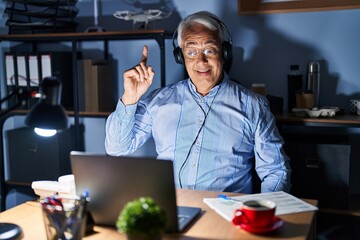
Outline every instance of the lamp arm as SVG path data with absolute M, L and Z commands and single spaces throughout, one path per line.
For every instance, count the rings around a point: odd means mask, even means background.
M 19 90 L 19 88 L 16 88 L 12 91 L 6 96 L 0 100 L 0 104 L 1 104 L 6 101 L 10 99 L 12 97 L 18 94 Z
M 18 102 L 18 103 L 9 108 L 5 110 L 0 112 L 0 119 L 4 117 L 5 115 L 14 110 L 18 108 L 18 107 L 23 105 L 22 102 Z
M 20 106 L 24 106 L 26 103 L 27 99 L 31 97 L 29 93 L 26 89 L 21 89 L 17 87 L 6 96 L 4 98 L 0 99 L 0 104 L 1 104 L 15 96 L 19 97 L 17 103 L 12 106 L 11 107 L 4 110 L 5 111 L 0 111 L 0 118 L 1 118 L 11 111 L 14 110 Z

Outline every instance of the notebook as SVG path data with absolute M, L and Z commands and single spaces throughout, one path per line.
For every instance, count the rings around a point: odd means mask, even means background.
M 81 194 L 85 191 L 89 191 L 90 202 L 88 208 L 94 220 L 95 224 L 115 226 L 115 223 L 121 210 L 127 202 L 145 196 L 151 197 L 165 212 L 167 219 L 167 232 L 183 232 L 190 224 L 201 212 L 200 208 L 177 206 L 176 201 L 176 193 L 174 181 L 173 162 L 166 160 L 158 160 L 154 158 L 136 157 L 115 157 L 99 154 L 71 151 L 70 156 L 72 171 L 74 175 L 77 194 Z

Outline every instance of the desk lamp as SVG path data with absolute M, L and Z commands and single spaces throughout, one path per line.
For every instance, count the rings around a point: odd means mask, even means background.
M 68 126 L 68 118 L 66 113 L 64 109 L 60 104 L 61 98 L 61 83 L 59 79 L 55 77 L 45 77 L 40 86 L 40 91 L 41 95 L 40 99 L 32 108 L 25 119 L 25 123 L 29 126 L 34 128 L 35 132 L 42 136 L 51 136 L 55 134 L 59 131 L 66 129 Z M 23 232 L 20 226 L 10 223 L 0 223 L 0 240 L 13 240 L 22 239 L 23 236 Z M 31 97 L 26 93 L 19 93 L 16 90 L 10 97 L 15 94 L 22 95 L 24 99 Z M 4 98 L 8 99 L 9 97 Z
M 41 96 L 39 101 L 34 105 L 26 117 L 25 122 L 27 126 L 34 128 L 34 130 L 38 135 L 45 136 L 54 136 L 57 132 L 68 128 L 68 118 L 66 113 L 60 102 L 61 100 L 61 81 L 56 77 L 45 77 L 41 83 L 40 88 L 40 92 Z

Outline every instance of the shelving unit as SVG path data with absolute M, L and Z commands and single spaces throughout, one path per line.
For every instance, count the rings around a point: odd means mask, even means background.
M 172 34 L 163 30 L 140 30 L 138 31 L 110 32 L 100 32 L 78 33 L 63 33 L 41 34 L 18 34 L 0 35 L 0 42 L 4 41 L 11 42 L 31 43 L 33 52 L 37 52 L 37 45 L 42 43 L 57 42 L 71 42 L 72 50 L 73 85 L 74 98 L 73 100 L 74 108 L 75 126 L 78 125 L 77 118 L 78 120 L 79 102 L 78 95 L 79 91 L 78 80 L 77 52 L 79 51 L 78 46 L 78 42 L 91 41 L 103 41 L 104 45 L 104 59 L 108 59 L 109 55 L 108 41 L 125 40 L 133 40 L 152 39 L 156 41 L 160 48 L 160 62 L 161 86 L 165 86 L 165 38 L 172 38 Z
M 172 33 L 167 32 L 164 30 L 141 30 L 137 31 L 110 32 L 64 33 L 56 33 L 26 34 L 18 34 L 0 35 L 0 42 L 7 42 L 30 43 L 32 48 L 31 51 L 36 52 L 38 44 L 47 43 L 51 43 L 70 42 L 71 44 L 73 75 L 73 96 L 74 110 L 72 115 L 74 119 L 75 141 L 78 144 L 80 143 L 81 135 L 81 131 L 79 121 L 79 109 L 79 103 L 78 68 L 77 61 L 79 49 L 77 43 L 91 41 L 103 41 L 104 59 L 109 59 L 109 41 L 134 40 L 141 40 L 148 39 L 156 41 L 160 48 L 160 62 L 161 86 L 165 86 L 165 38 L 172 38 Z M 1 182 L 0 189 L 1 187 L 1 204 L 4 208 L 6 193 L 4 190 L 6 183 L 4 177 L 4 168 L 3 139 L 1 136 L 1 150 L 0 155 L 1 164 L 0 168 Z M 2 119 L 0 129 L 2 129 L 3 120 Z M 78 149 L 79 145 L 75 147 Z
M 156 41 L 160 48 L 160 56 L 161 78 L 161 86 L 165 86 L 165 38 L 172 38 L 172 33 L 168 32 L 164 30 L 140 30 L 138 31 L 107 32 L 69 33 L 33 34 L 18 34 L 0 35 L 0 42 L 13 42 L 32 43 L 32 51 L 36 52 L 38 44 L 49 42 L 71 42 L 72 45 L 73 61 L 75 71 L 75 75 L 77 74 L 76 69 L 76 63 L 78 48 L 77 43 L 81 42 L 90 41 L 103 41 L 104 45 L 104 59 L 108 59 L 109 54 L 108 41 L 125 40 L 133 40 L 152 39 Z M 77 79 L 77 76 L 74 76 L 74 79 Z

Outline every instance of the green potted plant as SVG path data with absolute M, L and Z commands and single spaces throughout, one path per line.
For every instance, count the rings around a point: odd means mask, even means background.
M 155 203 L 153 199 L 149 197 L 141 197 L 127 203 L 121 211 L 118 218 L 116 222 L 116 226 L 118 231 L 126 234 L 129 240 L 142 239 L 161 239 L 161 233 L 165 230 L 166 226 L 166 217 L 165 213 L 161 207 Z

